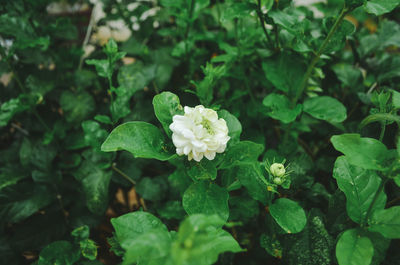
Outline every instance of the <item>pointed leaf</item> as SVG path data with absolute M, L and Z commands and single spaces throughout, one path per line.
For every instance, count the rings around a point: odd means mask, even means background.
M 345 157 L 341 156 L 336 160 L 333 172 L 333 176 L 337 181 L 340 190 L 343 191 L 346 197 L 346 207 L 348 215 L 354 222 L 359 223 L 363 222 L 370 206 L 382 180 L 380 178 L 374 171 L 364 169 L 349 164 Z M 378 197 L 373 206 L 371 213 L 377 210 L 384 208 L 386 203 L 386 195 L 382 192 Z
M 101 146 L 101 150 L 105 152 L 110 152 L 114 151 L 125 150 L 133 154 L 134 157 L 151 158 L 157 159 L 162 161 L 169 160 L 174 155 L 166 150 L 163 136 L 159 129 L 153 125 L 145 122 L 133 121 L 135 122 L 130 122 L 120 125 L 113 130 Z

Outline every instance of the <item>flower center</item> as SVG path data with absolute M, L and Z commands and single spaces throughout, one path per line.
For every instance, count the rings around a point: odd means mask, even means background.
M 210 135 L 214 135 L 214 130 L 212 128 L 211 124 L 209 120 L 203 118 L 201 123 L 200 123 L 203 127 L 204 128 L 205 128 Z

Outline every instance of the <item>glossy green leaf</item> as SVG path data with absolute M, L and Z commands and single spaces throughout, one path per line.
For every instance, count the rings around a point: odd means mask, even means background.
M 63 265 L 72 265 L 79 260 L 80 257 L 79 250 L 75 247 L 68 241 L 56 241 L 45 247 L 41 252 L 39 256 L 38 265 L 52 265 L 56 264 Z
M 264 146 L 250 141 L 241 141 L 230 147 L 226 152 L 222 162 L 218 168 L 221 169 L 225 169 L 233 167 L 241 163 L 246 162 L 254 162 L 258 161 L 258 158 L 264 150 Z
M 164 137 L 159 129 L 153 125 L 145 122 L 135 121 L 137 122 L 130 122 L 120 125 L 113 130 L 101 146 L 101 150 L 105 152 L 110 152 L 114 151 L 125 150 L 133 154 L 134 157 L 152 158 L 164 161 L 171 158 L 175 155 L 167 151 L 165 146 Z
M 289 99 L 285 96 L 283 95 L 272 93 L 265 97 L 263 101 L 263 105 L 267 107 L 270 110 L 266 114 L 272 118 L 282 121 L 284 123 L 292 123 L 301 112 L 302 110 L 302 105 L 297 104 L 294 108 L 291 108 Z
M 221 228 L 224 222 L 218 215 L 204 215 L 196 214 L 190 216 L 186 219 L 181 224 L 175 241 L 171 249 L 171 264 L 204 265 L 210 265 L 216 263 L 220 254 L 226 252 L 240 252 L 242 250 L 231 234 Z
M 384 170 L 386 166 L 387 159 L 391 157 L 391 155 L 384 144 L 377 140 L 372 138 L 361 138 L 359 134 L 344 134 L 340 135 L 336 135 L 331 138 L 331 141 L 335 149 L 345 154 L 347 161 L 351 164 L 365 169 L 380 170 Z
M 318 119 L 325 120 L 329 122 L 335 123 L 339 123 L 344 121 L 347 117 L 346 110 L 345 106 L 340 102 L 334 98 L 327 96 L 320 96 L 318 97 L 310 98 L 305 101 L 303 105 L 303 111 Z
M 194 180 L 215 180 L 217 176 L 217 169 L 215 161 L 216 160 L 212 161 L 206 159 L 202 159 L 199 163 L 194 161 L 189 162 L 187 168 L 186 166 L 186 171 L 189 176 Z
M 226 221 L 229 216 L 229 212 L 228 201 L 229 195 L 226 189 L 218 186 L 218 185 L 208 182 L 204 181 L 202 182 L 193 183 L 185 192 L 182 199 L 183 207 L 189 215 L 198 214 L 198 213 L 211 215 L 216 213 L 222 220 Z
M 269 210 L 271 215 L 284 231 L 288 233 L 297 233 L 303 230 L 306 224 L 307 220 L 305 213 L 301 206 L 298 203 L 286 198 L 279 198 L 274 203 L 269 206 Z
M 229 140 L 229 144 L 230 143 L 236 142 L 240 140 L 240 136 L 242 132 L 242 126 L 238 119 L 233 115 L 226 110 L 219 110 L 217 113 L 219 118 L 221 118 L 225 120 L 227 124 L 228 130 L 228 135 L 232 138 Z
M 159 230 L 163 231 L 167 231 L 166 227 L 158 218 L 151 214 L 146 212 L 137 211 L 123 215 L 119 217 L 111 219 L 111 223 L 114 227 L 116 236 L 121 246 L 126 250 L 131 244 L 137 238 L 144 233 L 151 231 Z
M 369 231 L 377 232 L 381 233 L 384 237 L 389 238 L 400 238 L 400 206 L 394 206 L 387 209 L 382 209 L 378 211 L 375 211 L 371 218 L 370 218 L 368 222 L 370 226 L 368 228 Z
M 361 224 L 365 219 L 369 208 L 382 181 L 380 177 L 373 171 L 354 166 L 348 163 L 345 156 L 341 156 L 336 160 L 333 172 L 333 176 L 337 181 L 340 190 L 343 191 L 346 197 L 346 205 L 347 213 L 354 222 Z M 385 193 L 381 192 L 370 211 L 372 213 L 385 207 L 386 201 L 386 197 Z
M 370 1 L 366 1 L 364 5 L 367 12 L 375 15 L 378 16 L 391 12 L 394 9 L 399 5 L 400 5 L 400 1 L 398 0 L 368 0 Z
M 145 231 L 133 239 L 124 256 L 124 260 L 122 264 L 128 265 L 133 263 L 138 264 L 160 265 L 167 264 L 166 260 L 167 260 L 171 245 L 171 236 L 167 231 L 163 230 L 154 230 L 152 231 Z
M 264 204 L 266 204 L 268 195 L 267 186 L 262 180 L 263 176 L 259 163 L 244 163 L 232 169 L 237 178 L 240 182 L 247 190 L 250 196 L 254 199 L 259 201 Z
M 350 229 L 341 234 L 336 246 L 336 255 L 339 265 L 363 265 L 370 264 L 373 256 L 374 250 L 373 245 L 371 241 L 368 237 L 361 236 L 357 229 Z
M 162 125 L 166 133 L 167 133 L 170 137 L 172 133 L 168 126 L 173 122 L 173 115 L 183 115 L 183 108 L 180 104 L 179 97 L 171 92 L 163 92 L 157 95 L 153 98 L 153 102 L 154 112 L 157 118 Z

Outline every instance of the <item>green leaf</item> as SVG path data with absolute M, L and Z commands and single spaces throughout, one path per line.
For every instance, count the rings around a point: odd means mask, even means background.
M 74 238 L 77 241 L 81 241 L 89 238 L 90 230 L 88 226 L 86 225 L 84 225 L 74 229 L 71 233 L 71 234 Z
M 101 128 L 99 123 L 94 121 L 89 120 L 87 121 L 82 122 L 82 127 L 85 134 L 84 138 L 85 138 L 86 145 L 87 144 L 95 148 L 100 150 L 100 147 L 102 143 L 107 136 L 107 131 Z
M 168 126 L 174 121 L 172 119 L 174 115 L 183 115 L 183 108 L 180 104 L 179 97 L 171 92 L 163 92 L 157 95 L 153 98 L 153 102 L 154 112 L 158 120 L 159 120 L 168 136 L 171 136 L 172 133 Z
M 383 0 L 385 1 L 379 0 L 370 0 L 366 2 L 365 2 L 364 6 L 366 11 L 377 16 L 383 15 L 383 14 L 391 12 L 394 9 L 400 4 L 400 0 Z
M 113 71 L 109 64 L 109 61 L 105 59 L 89 59 L 84 62 L 89 65 L 94 65 L 99 76 L 107 78 L 112 76 L 112 71 Z
M 13 117 L 15 115 L 28 109 L 29 109 L 29 105 L 23 104 L 19 96 L 18 98 L 14 98 L 8 101 L 1 104 L 0 109 L 0 127 L 6 126 L 8 123 Z
M 1 190 L 0 195 L 0 215 L 2 217 L 0 222 L 8 222 L 15 223 L 23 220 L 35 213 L 52 202 L 55 197 L 46 186 L 42 185 L 34 185 L 27 183 L 20 183 L 22 184 L 7 187 Z
M 113 90 L 116 92 L 116 96 L 115 100 L 111 103 L 110 108 L 111 115 L 113 120 L 116 122 L 120 119 L 125 117 L 131 113 L 130 100 L 133 94 L 124 87 L 119 86 L 116 90 Z
M 330 39 L 324 50 L 324 53 L 329 53 L 337 51 L 342 50 L 345 45 L 347 36 L 348 36 L 352 35 L 355 31 L 355 27 L 353 23 L 345 19 L 341 22 L 341 23 L 336 31 Z M 330 17 L 324 20 L 325 24 L 326 32 L 329 32 L 330 30 L 333 26 L 336 20 L 336 18 Z
M 390 122 L 398 122 L 396 123 L 400 124 L 400 116 L 398 116 L 386 113 L 375 113 L 377 114 L 372 114 L 363 119 L 359 125 L 359 129 L 361 129 L 367 125 L 373 122 L 381 122 L 385 121 Z
M 97 254 L 97 248 L 98 248 L 94 241 L 93 241 L 89 239 L 86 239 L 79 242 L 79 243 L 82 256 L 90 260 L 96 260 Z
M 333 264 L 332 255 L 334 244 L 334 240 L 325 227 L 323 220 L 323 216 L 313 209 L 309 213 L 307 224 L 303 231 L 288 238 L 289 242 L 285 240 L 284 251 L 284 258 L 288 260 L 288 264 L 298 265 L 296 264 L 319 265 L 329 265 Z
M 143 73 L 143 64 L 141 63 L 133 63 L 135 64 L 126 65 L 120 68 L 118 74 L 118 82 L 120 86 L 124 88 L 128 91 L 130 96 L 134 95 L 137 91 L 141 90 L 148 84 L 148 80 L 147 79 Z
M 120 125 L 113 130 L 101 146 L 101 150 L 105 152 L 110 152 L 114 151 L 125 150 L 133 154 L 134 157 L 149 158 L 157 159 L 163 161 L 171 159 L 174 155 L 166 150 L 164 141 L 164 137 L 158 128 L 151 124 L 144 122 L 135 121 L 137 122 L 130 122 Z
M 304 211 L 298 203 L 286 198 L 281 198 L 276 200 L 273 204 L 269 206 L 269 210 L 271 215 L 283 230 L 288 233 L 297 233 L 303 230 L 307 222 L 307 219 Z
M 368 237 L 371 241 L 373 245 L 374 249 L 374 254 L 372 260 L 371 265 L 380 265 L 385 260 L 386 254 L 391 242 L 391 239 L 388 239 L 384 237 L 379 233 L 372 232 L 366 231 L 362 231 L 366 233 L 361 234 L 364 235 Z
M 392 92 L 392 104 L 395 109 L 400 109 L 400 92 L 398 92 L 394 90 L 390 91 Z
M 20 180 L 28 177 L 27 175 L 22 172 L 20 172 L 16 169 L 11 167 L 12 168 L 7 168 L 5 167 L 1 169 L 0 176 L 0 192 L 2 189 L 15 184 Z
M 150 213 L 137 211 L 123 215 L 117 218 L 112 218 L 111 223 L 114 227 L 117 239 L 120 244 L 124 249 L 128 249 L 130 247 L 131 243 L 135 241 L 135 239 L 146 232 L 158 230 L 163 231 L 167 231 L 166 226 L 156 217 Z
M 206 215 L 196 214 L 190 216 L 181 223 L 175 242 L 172 244 L 171 253 L 171 264 L 209 265 L 214 264 L 217 262 L 219 254 L 226 252 L 238 252 L 242 251 L 239 245 L 229 233 L 221 228 L 224 223 L 225 222 L 216 215 Z
M 232 169 L 242 185 L 246 188 L 249 194 L 252 198 L 261 202 L 265 205 L 267 201 L 268 193 L 266 184 L 262 181 L 263 175 L 259 163 L 244 163 Z
M 86 119 L 90 117 L 95 108 L 95 102 L 93 98 L 90 94 L 85 91 L 81 91 L 76 93 L 69 91 L 65 91 L 61 94 L 60 101 L 60 105 L 64 113 L 66 120 L 70 123 L 79 123 Z
M 346 199 L 346 207 L 349 217 L 355 222 L 361 224 L 364 220 L 375 195 L 379 188 L 380 184 L 382 181 L 375 171 L 367 170 L 349 164 L 345 156 L 339 156 L 336 161 L 333 172 L 333 176 L 337 181 L 339 189 L 344 192 Z M 382 191 L 371 209 L 371 213 L 384 208 L 386 203 L 386 196 Z
M 103 214 L 107 208 L 108 202 L 108 189 L 111 177 L 112 172 L 103 170 L 96 164 L 89 160 L 85 160 L 74 175 L 77 179 L 81 182 L 86 199 L 86 204 L 88 208 L 92 213 L 97 214 Z
M 264 146 L 250 141 L 241 141 L 230 147 L 225 153 L 225 155 L 221 164 L 218 168 L 221 169 L 225 169 L 233 167 L 243 162 L 254 162 L 258 161 L 258 158 L 264 150 Z
M 295 94 L 300 87 L 306 68 L 301 58 L 289 53 L 283 53 L 277 58 L 270 58 L 263 61 L 262 66 L 267 79 L 279 90 L 288 93 Z
M 41 251 L 39 256 L 38 265 L 55 265 L 53 264 L 62 265 L 70 265 L 74 264 L 79 260 L 80 256 L 79 250 L 73 246 L 70 242 L 66 241 L 55 241 L 47 246 Z
M 345 3 L 346 7 L 355 8 L 360 7 L 358 6 L 364 5 L 362 4 L 366 1 L 364 0 L 345 0 Z
M 280 26 L 296 36 L 300 36 L 305 33 L 303 32 L 305 31 L 304 26 L 304 22 L 307 21 L 302 18 L 296 13 L 288 14 L 287 10 L 283 11 L 279 10 L 273 10 L 270 12 L 268 12 L 268 16 L 271 17 L 275 24 L 281 25 Z
M 217 176 L 217 169 L 215 161 L 216 160 L 212 161 L 205 159 L 203 159 L 199 162 L 193 161 L 189 162 L 187 168 L 186 166 L 186 171 L 189 176 L 194 180 L 215 180 Z
M 162 265 L 167 264 L 166 259 L 169 253 L 171 245 L 171 238 L 170 234 L 166 231 L 162 230 L 156 230 L 152 231 L 148 231 L 144 233 L 139 235 L 133 239 L 125 254 L 124 258 L 123 265 L 136 264 Z
M 219 118 L 221 118 L 225 120 L 227 124 L 228 130 L 228 135 L 232 138 L 229 140 L 229 144 L 230 143 L 236 142 L 240 140 L 240 136 L 242 132 L 242 128 L 241 124 L 237 118 L 226 110 L 219 110 L 217 113 Z
M 375 211 L 372 216 L 368 221 L 369 225 L 368 230 L 374 232 L 378 232 L 384 236 L 384 237 L 393 239 L 394 238 L 400 238 L 400 206 L 394 206 L 387 209 L 383 209 L 378 211 Z
M 137 185 L 136 190 L 137 192 L 143 199 L 153 201 L 159 201 L 165 198 L 168 186 L 166 182 L 167 181 L 160 177 L 153 178 L 145 177 L 140 180 L 140 181 Z
M 241 196 L 234 196 L 229 198 L 229 203 L 230 209 L 229 220 L 236 221 L 241 221 L 245 223 L 252 220 L 259 214 L 259 206 L 258 202 L 254 200 L 250 197 L 248 195 L 244 196 L 243 195 Z
M 280 259 L 282 258 L 282 247 L 280 241 L 275 237 L 264 234 L 263 233 L 260 237 L 260 246 L 266 250 L 270 255 Z
M 359 68 L 358 68 L 351 64 L 343 63 L 339 63 L 341 64 L 335 64 L 332 68 L 332 69 L 335 73 L 344 86 L 351 89 L 352 90 L 354 90 L 358 88 L 362 82 L 362 74 Z
M 188 214 L 191 215 L 199 213 L 204 214 L 210 215 L 215 214 L 219 215 L 222 220 L 226 221 L 229 216 L 229 212 L 228 201 L 229 195 L 226 189 L 222 188 L 215 184 L 209 182 L 203 181 L 204 182 L 193 183 L 185 192 L 182 199 L 183 207 Z
M 105 115 L 96 115 L 94 118 L 96 121 L 106 124 L 112 125 L 112 121 L 111 121 L 110 117 L 109 117 Z
M 377 140 L 372 138 L 361 138 L 359 134 L 343 134 L 341 135 L 336 135 L 331 138 L 331 141 L 335 149 L 345 154 L 348 162 L 353 165 L 358 166 L 365 169 L 380 170 L 385 170 L 385 162 L 392 156 L 384 144 Z
M 272 93 L 265 97 L 263 101 L 263 105 L 269 108 L 270 111 L 266 113 L 269 116 L 273 118 L 281 121 L 284 123 L 292 123 L 301 112 L 303 107 L 299 104 L 296 105 L 295 108 L 291 108 L 289 99 L 286 96 L 278 94 Z
M 374 253 L 373 245 L 369 238 L 361 235 L 360 234 L 357 229 L 351 229 L 345 231 L 340 237 L 337 243 L 336 248 L 336 255 L 339 265 L 363 265 L 370 264 Z
M 325 120 L 329 122 L 335 123 L 339 123 L 344 121 L 347 117 L 346 110 L 345 106 L 340 102 L 334 98 L 327 96 L 317 96 L 319 97 L 310 98 L 305 101 L 303 107 L 303 111 L 318 119 Z

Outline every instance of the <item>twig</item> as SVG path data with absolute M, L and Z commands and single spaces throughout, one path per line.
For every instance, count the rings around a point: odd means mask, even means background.
M 136 185 L 136 182 L 132 179 L 126 174 L 122 171 L 116 167 L 116 163 L 113 163 L 111 167 L 113 167 L 111 168 L 122 176 L 127 180 L 134 186 Z
M 82 50 L 85 51 L 85 47 L 87 46 L 89 39 L 91 35 L 92 30 L 94 23 L 93 15 L 95 11 L 95 8 L 93 7 L 90 18 L 89 23 L 84 40 L 82 46 Z M 85 57 L 85 54 L 83 54 L 80 59 L 80 60 L 78 68 L 80 70 L 82 69 L 83 61 Z
M 257 5 L 257 14 L 259 18 L 261 25 L 265 35 L 267 38 L 270 46 L 273 47 L 273 43 L 271 38 L 268 33 L 265 26 L 265 23 L 263 15 L 261 8 L 261 0 L 257 0 L 258 4 Z

